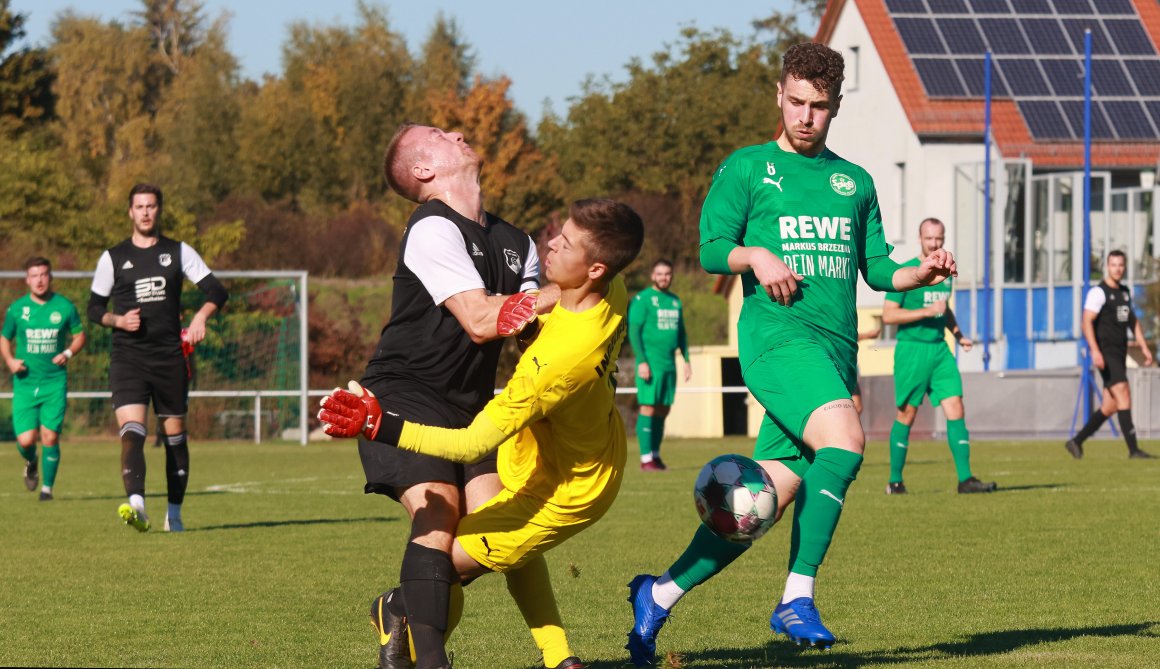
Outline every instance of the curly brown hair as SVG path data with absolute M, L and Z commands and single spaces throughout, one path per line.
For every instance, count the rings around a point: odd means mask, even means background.
M 793 45 L 784 53 L 782 66 L 781 83 L 785 83 L 787 76 L 791 76 L 796 79 L 810 81 L 818 92 L 827 92 L 836 97 L 840 92 L 841 84 L 844 79 L 844 59 L 840 53 L 820 43 L 807 42 Z

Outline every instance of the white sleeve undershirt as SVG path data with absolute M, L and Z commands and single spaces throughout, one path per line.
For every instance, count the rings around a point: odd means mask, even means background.
M 1096 286 L 1089 289 L 1084 302 L 1084 310 L 1099 314 L 1106 301 L 1106 297 L 1104 292 L 1100 287 Z
M 441 305 L 451 296 L 474 289 L 484 289 L 485 285 L 467 251 L 462 233 L 452 221 L 442 216 L 429 216 L 412 224 L 404 254 L 403 262 L 417 277 L 431 296 L 436 305 Z
M 209 275 L 211 271 L 196 250 L 182 241 L 181 246 L 182 268 L 185 275 L 192 283 L 196 284 Z
M 524 273 L 520 289 L 522 291 L 537 289 L 541 286 L 539 261 L 537 249 L 533 239 L 529 238 L 529 250 L 527 256 L 527 261 L 525 264 Z
M 103 297 L 108 297 L 112 292 L 114 281 L 114 270 L 110 254 L 108 250 L 103 252 L 98 261 L 94 274 L 90 291 Z

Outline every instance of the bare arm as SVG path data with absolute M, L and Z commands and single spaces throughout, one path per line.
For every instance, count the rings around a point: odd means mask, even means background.
M 946 327 L 951 333 L 954 338 L 965 351 L 970 351 L 973 346 L 973 341 L 964 335 L 958 324 L 953 312 L 950 307 L 945 308 L 946 323 Z
M 480 344 L 500 338 L 497 329 L 497 320 L 500 308 L 506 299 L 504 295 L 490 296 L 482 289 L 473 289 L 452 295 L 443 303 L 456 319 L 474 343 Z
M 737 246 L 730 251 L 727 259 L 729 271 L 735 275 L 751 270 L 768 295 L 776 302 L 787 305 L 793 300 L 798 288 L 797 282 L 805 278 L 791 269 L 777 255 L 762 247 L 747 247 Z
M 924 257 L 918 266 L 907 266 L 901 267 L 894 272 L 892 279 L 894 290 L 898 292 L 905 292 L 919 287 L 936 285 L 951 276 L 957 276 L 957 265 L 952 254 L 945 249 L 939 249 Z
M 56 355 L 51 361 L 58 366 L 63 366 L 77 353 L 83 348 L 86 342 L 86 334 L 82 331 L 72 336 L 68 347 L 62 352 Z
M 194 316 L 191 321 L 187 329 L 187 338 L 190 343 L 195 345 L 204 339 L 206 331 L 206 323 L 209 317 L 218 311 L 218 306 L 213 302 L 206 301 Z
M 1153 363 L 1153 356 L 1149 345 L 1145 338 L 1143 330 L 1139 320 L 1137 318 L 1134 330 L 1136 340 L 1144 356 L 1145 362 L 1145 366 L 1151 367 Z
M 1099 369 L 1104 369 L 1104 360 L 1095 335 L 1094 322 L 1099 313 L 1084 309 L 1082 319 L 1082 330 L 1092 356 L 1092 360 Z
M 945 306 L 945 301 L 940 301 L 934 304 L 916 309 L 907 309 L 894 302 L 888 300 L 884 302 L 882 320 L 884 324 L 895 325 L 907 324 L 938 316 L 943 310 L 935 308 L 940 304 Z
M 2 356 L 6 365 L 9 369 L 11 373 L 15 374 L 24 369 L 24 364 L 22 359 L 18 359 L 13 356 L 11 341 L 6 337 L 0 336 L 0 356 Z

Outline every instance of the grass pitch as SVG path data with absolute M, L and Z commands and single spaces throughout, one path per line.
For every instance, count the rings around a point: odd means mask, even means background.
M 1086 459 L 1076 462 L 1055 442 L 977 442 L 972 451 L 976 475 L 1001 485 L 992 495 L 958 496 L 946 444 L 915 442 L 906 472 L 910 496 L 885 497 L 888 468 L 885 444 L 872 443 L 819 580 L 818 605 L 840 641 L 831 652 L 801 650 L 770 635 L 767 619 L 785 578 L 790 522 L 782 522 L 728 570 L 684 598 L 658 640 L 664 667 L 1157 667 L 1160 660 L 1160 461 L 1128 461 L 1122 442 L 1089 442 Z M 372 597 L 395 583 L 408 525 L 399 507 L 382 496 L 362 495 L 362 472 L 352 442 L 311 445 L 192 442 L 192 482 L 185 509 L 186 534 L 160 533 L 165 508 L 163 453 L 149 447 L 149 507 L 155 530 L 142 535 L 119 523 L 118 445 L 111 441 L 65 441 L 55 502 L 41 503 L 21 485 L 21 460 L 10 443 L 0 450 L 0 555 L 3 559 L 0 664 L 20 666 L 243 667 L 372 667 L 377 650 L 366 613 Z M 602 521 L 547 555 L 574 651 L 596 668 L 623 667 L 628 657 L 622 649 L 631 620 L 625 584 L 638 572 L 661 573 L 683 550 L 696 525 L 690 489 L 700 465 L 721 452 L 749 453 L 749 440 L 669 440 L 664 449 L 669 473 L 639 473 L 633 456 L 617 503 Z M 539 667 L 537 651 L 499 576 L 487 576 L 468 587 L 465 616 L 451 643 L 457 669 Z

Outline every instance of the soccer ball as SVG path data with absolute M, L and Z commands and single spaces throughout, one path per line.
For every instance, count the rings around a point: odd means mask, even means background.
M 703 523 L 717 535 L 731 542 L 748 544 L 761 537 L 774 523 L 777 506 L 777 495 L 771 478 L 757 462 L 745 456 L 730 454 L 714 458 L 703 467 L 694 485 L 694 499 L 698 514 Z

